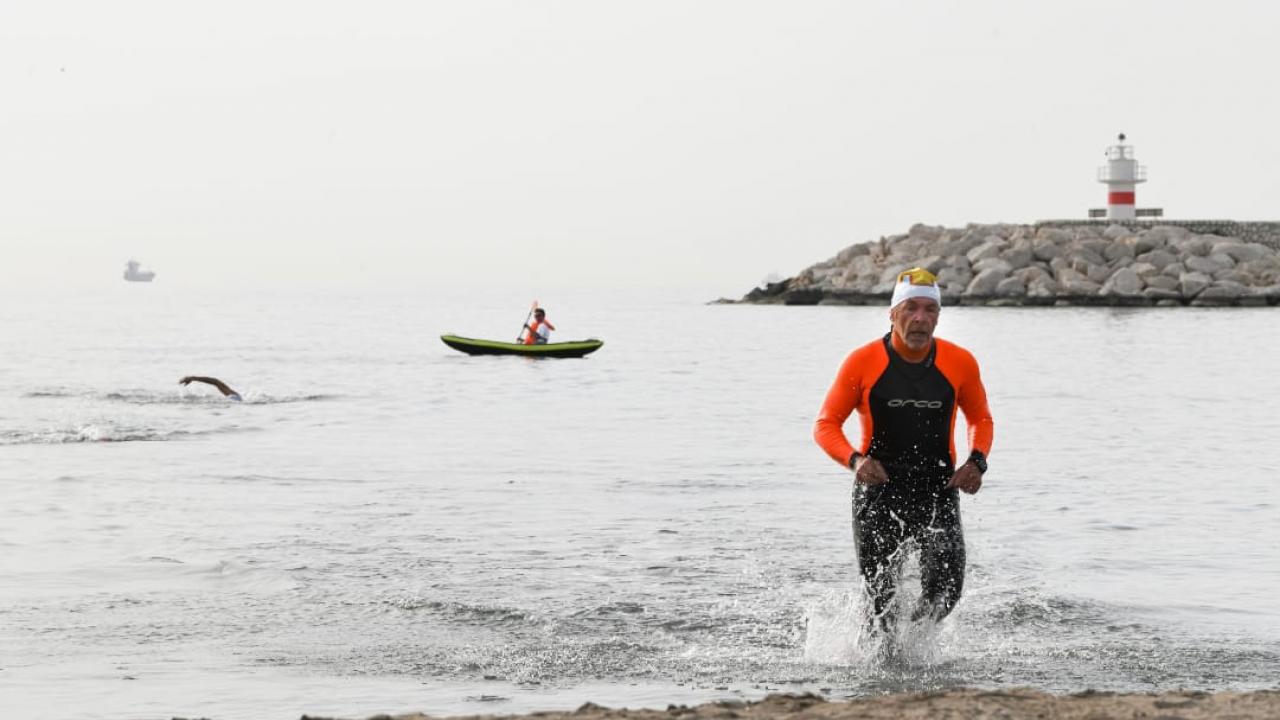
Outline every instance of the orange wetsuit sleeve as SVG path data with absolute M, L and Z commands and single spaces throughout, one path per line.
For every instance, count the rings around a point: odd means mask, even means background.
M 861 448 L 865 449 L 871 434 L 870 412 L 866 402 L 866 394 L 888 365 L 888 358 L 879 339 L 850 353 L 843 362 L 832 385 L 826 395 L 814 425 L 814 439 L 833 460 L 847 468 L 854 449 L 842 429 L 846 421 L 855 410 L 860 412 L 863 435 Z
M 986 391 L 981 379 L 978 363 L 972 354 L 962 348 L 948 343 L 944 349 L 941 345 L 937 360 L 939 369 L 943 371 L 955 389 L 958 408 L 963 413 L 967 427 L 967 437 L 970 451 L 977 450 L 986 455 L 990 454 L 994 433 L 994 423 L 988 404 Z

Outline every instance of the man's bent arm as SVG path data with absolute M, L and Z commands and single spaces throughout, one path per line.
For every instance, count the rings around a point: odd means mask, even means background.
M 972 373 L 966 380 L 959 395 L 958 402 L 966 420 L 968 442 L 970 451 L 977 450 L 985 456 L 990 454 L 994 433 L 994 423 L 988 405 L 986 392 L 975 359 L 972 366 Z
M 843 431 L 843 426 L 848 417 L 856 408 L 860 400 L 861 390 L 856 381 L 858 376 L 853 367 L 855 363 L 852 353 L 842 365 L 833 384 L 828 391 L 814 426 L 814 439 L 832 459 L 843 466 L 847 467 L 854 450 Z

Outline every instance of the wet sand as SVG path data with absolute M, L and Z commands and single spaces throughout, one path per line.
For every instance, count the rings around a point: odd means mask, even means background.
M 1092 720 L 1130 719 L 1161 720 L 1256 720 L 1280 718 L 1280 689 L 1244 693 L 1172 692 L 1153 694 L 1121 694 L 1090 691 L 1073 695 L 1052 695 L 1030 690 L 991 691 L 970 689 L 958 689 L 945 691 L 877 696 L 849 701 L 829 701 L 813 695 L 771 695 L 757 702 L 723 701 L 691 706 L 670 706 L 666 709 L 612 709 L 588 703 L 572 712 L 534 712 L 526 715 L 482 715 L 456 716 L 472 719 L 602 720 L 717 719 L 761 720 L 779 718 L 794 720 L 965 720 L 982 718 Z M 368 720 L 433 720 L 440 716 L 410 714 L 396 716 L 380 715 Z M 328 720 L 320 718 L 303 716 L 303 720 Z

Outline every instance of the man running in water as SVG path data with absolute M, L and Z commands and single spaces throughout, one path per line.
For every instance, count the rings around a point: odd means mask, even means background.
M 528 345 L 548 343 L 550 334 L 555 328 L 550 322 L 545 319 L 545 311 L 541 308 L 534 309 L 534 321 L 532 325 L 526 324 L 524 326 L 528 331 L 527 335 L 524 340 L 524 344 Z
M 197 382 L 209 384 L 215 386 L 227 399 L 235 401 L 242 401 L 240 394 L 235 391 L 217 378 L 197 376 L 186 376 L 179 380 L 179 384 L 186 386 L 193 382 Z
M 912 613 L 912 620 L 928 617 L 938 621 L 952 611 L 961 595 L 965 570 L 965 548 L 961 524 L 958 489 L 972 495 L 980 489 L 993 437 L 993 424 L 976 360 L 966 349 L 934 336 L 942 299 L 933 274 L 919 267 L 900 273 L 891 299 L 891 332 L 849 353 L 825 399 L 814 428 L 814 438 L 832 459 L 854 471 L 853 520 L 855 551 L 879 629 L 889 632 L 894 625 L 893 606 L 906 541 L 914 540 L 919 549 L 922 596 Z M 968 429 L 969 457 L 957 467 L 953 434 L 957 409 L 963 412 Z M 848 441 L 842 429 L 847 418 L 856 409 L 862 433 L 857 448 Z

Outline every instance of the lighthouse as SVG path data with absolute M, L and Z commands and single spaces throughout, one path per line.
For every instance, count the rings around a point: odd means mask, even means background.
M 1088 215 L 1092 218 L 1104 218 L 1116 220 L 1131 220 L 1140 217 L 1162 217 L 1163 209 L 1153 208 L 1136 209 L 1135 205 L 1136 195 L 1135 189 L 1137 184 L 1145 182 L 1147 178 L 1146 167 L 1137 163 L 1133 153 L 1133 146 L 1125 144 L 1126 136 L 1121 132 L 1118 136 L 1118 143 L 1107 148 L 1106 153 L 1108 164 L 1098 168 L 1097 179 L 1108 187 L 1107 204 L 1106 209 L 1091 209 Z

